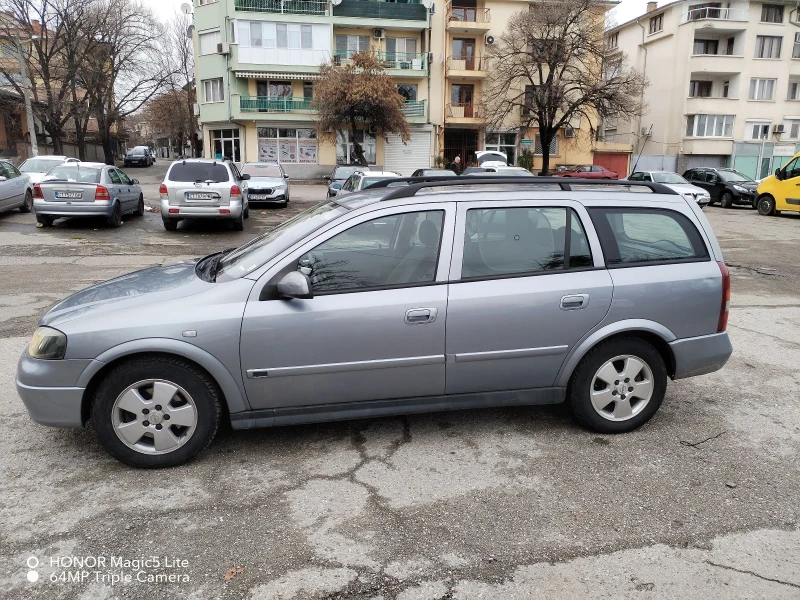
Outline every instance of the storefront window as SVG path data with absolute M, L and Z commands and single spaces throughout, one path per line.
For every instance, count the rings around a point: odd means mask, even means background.
M 336 134 L 337 142 L 336 146 L 337 164 L 352 164 L 358 160 L 353 150 L 353 145 L 350 139 L 350 133 L 345 130 L 337 130 Z M 376 164 L 376 149 L 377 145 L 376 136 L 363 130 L 357 130 L 357 140 L 362 146 L 368 164 Z
M 516 149 L 516 133 L 487 133 L 485 140 L 485 149 L 488 151 L 499 151 L 507 155 L 507 163 L 510 165 L 515 165 Z
M 239 129 L 234 129 L 210 130 L 211 137 L 213 158 L 220 160 L 229 159 L 235 162 L 241 162 L 240 140 Z
M 318 147 L 315 130 L 302 128 L 268 128 L 261 127 L 257 129 L 258 135 L 259 161 L 266 162 L 317 164 L 317 157 Z

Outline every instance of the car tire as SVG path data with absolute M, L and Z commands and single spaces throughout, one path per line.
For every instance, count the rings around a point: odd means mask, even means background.
M 244 229 L 244 212 L 242 212 L 239 217 L 233 220 L 232 225 L 233 229 L 236 231 L 243 231 Z
M 145 211 L 145 207 L 144 203 L 143 196 L 144 195 L 140 194 L 136 210 L 133 213 L 134 216 L 143 216 Z
M 725 191 L 720 198 L 720 205 L 722 208 L 729 209 L 733 207 L 733 195 L 729 192 Z
M 110 227 L 117 228 L 122 225 L 122 211 L 119 202 L 115 202 L 111 216 L 106 218 L 107 223 Z
M 205 371 L 180 358 L 160 356 L 156 358 L 143 357 L 131 359 L 112 369 L 101 381 L 95 394 L 91 414 L 92 425 L 101 444 L 111 456 L 130 466 L 140 468 L 161 468 L 178 466 L 191 460 L 209 446 L 217 431 L 222 417 L 221 394 L 216 383 Z
M 764 216 L 774 216 L 776 211 L 775 210 L 775 201 L 773 197 L 768 195 L 764 195 L 759 198 L 757 202 L 757 206 L 758 214 Z
M 620 337 L 602 343 L 591 350 L 581 361 L 571 377 L 567 393 L 567 402 L 574 417 L 583 425 L 601 433 L 623 433 L 636 429 L 644 424 L 656 413 L 665 395 L 668 375 L 663 359 L 654 346 L 638 337 Z M 627 398 L 623 392 L 631 392 Z
M 163 225 L 166 231 L 176 231 L 178 226 L 178 220 L 174 219 L 166 219 L 162 218 Z
M 27 190 L 25 194 L 23 203 L 20 207 L 20 212 L 25 213 L 30 213 L 33 208 L 33 199 L 31 191 Z
M 52 227 L 55 219 L 54 217 L 46 215 L 41 215 L 37 214 L 36 217 L 37 222 L 44 227 Z
M 244 219 L 248 219 L 250 215 L 249 214 L 249 203 L 245 208 L 243 212 L 243 217 Z

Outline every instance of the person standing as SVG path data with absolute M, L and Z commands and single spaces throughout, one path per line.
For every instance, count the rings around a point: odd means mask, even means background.
M 459 155 L 457 155 L 452 162 L 448 165 L 448 169 L 452 170 L 454 172 L 458 175 L 459 175 L 461 174 L 461 170 L 460 166 L 461 160 Z

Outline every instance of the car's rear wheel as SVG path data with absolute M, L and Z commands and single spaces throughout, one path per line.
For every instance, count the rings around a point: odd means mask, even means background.
M 601 433 L 622 433 L 638 428 L 649 420 L 659 408 L 666 392 L 667 374 L 663 359 L 659 353 L 651 344 L 637 337 L 621 337 L 601 344 L 593 349 L 582 359 L 571 378 L 568 391 L 567 401 L 573 414 L 579 422 Z
M 244 208 L 243 215 L 244 219 L 248 219 L 249 217 L 249 204 Z
M 244 231 L 244 210 L 237 219 L 233 219 L 232 226 L 235 231 Z
M 177 230 L 178 224 L 178 220 L 174 219 L 170 219 L 162 218 L 163 225 L 166 231 L 173 231 Z
M 724 192 L 720 199 L 720 207 L 727 209 L 732 208 L 733 204 L 733 195 L 729 192 Z
M 757 208 L 759 215 L 766 216 L 774 216 L 776 211 L 775 210 L 775 201 L 773 197 L 766 195 L 759 198 L 757 204 Z
M 221 413 L 220 393 L 215 382 L 205 372 L 193 365 L 178 358 L 160 357 L 132 359 L 112 369 L 98 386 L 91 413 L 91 419 L 99 441 L 113 457 L 128 465 L 141 468 L 159 468 L 176 466 L 187 462 L 204 450 L 214 438 L 219 425 Z
M 33 206 L 33 199 L 32 194 L 30 190 L 26 191 L 23 203 L 20 207 L 20 211 L 23 213 L 31 213 Z
M 145 211 L 145 207 L 143 197 L 144 196 L 140 194 L 137 205 L 137 207 L 133 214 L 136 216 L 143 216 Z
M 55 218 L 51 216 L 36 214 L 37 223 L 44 227 L 50 227 L 53 225 Z
M 107 218 L 107 222 L 109 226 L 116 228 L 120 227 L 122 224 L 122 211 L 119 202 L 115 202 L 111 216 Z

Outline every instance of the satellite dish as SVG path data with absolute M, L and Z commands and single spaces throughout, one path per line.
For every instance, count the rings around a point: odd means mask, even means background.
M 188 3 L 184 2 L 181 6 L 181 9 L 182 13 L 187 14 L 187 15 L 192 13 L 192 5 Z
M 422 2 L 423 6 L 427 9 L 430 9 L 434 2 L 434 0 L 422 0 Z
M 331 0 L 332 5 L 337 6 L 340 4 L 341 4 L 342 0 Z

